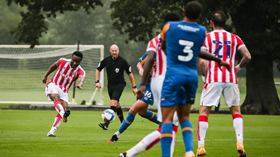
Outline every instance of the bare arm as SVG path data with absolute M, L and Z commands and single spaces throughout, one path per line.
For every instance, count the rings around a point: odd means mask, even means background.
M 248 50 L 246 46 L 244 46 L 240 48 L 239 51 L 239 52 L 242 56 L 242 58 L 239 64 L 235 67 L 236 73 L 238 73 L 241 69 L 242 68 L 246 66 L 250 61 L 251 59 L 251 55 Z
M 81 74 L 78 78 L 78 85 L 76 85 L 76 88 L 81 89 L 79 90 L 84 91 L 82 89 L 83 81 L 84 83 L 84 78 Z
M 142 77 L 143 73 L 144 69 L 143 70 L 143 66 L 139 61 L 137 64 L 137 68 L 139 71 L 139 73 Z
M 202 76 L 206 77 L 204 76 L 206 76 L 207 67 L 206 63 L 207 64 L 206 62 L 208 62 L 204 59 L 200 58 L 199 61 L 199 66 Z
M 99 81 L 100 73 L 100 72 L 97 68 L 96 70 L 96 75 L 95 73 L 96 78 L 96 82 L 98 79 L 98 82 L 96 83 L 95 84 L 97 88 L 101 88 L 101 85 Z
M 141 86 L 138 93 L 137 94 L 137 99 L 141 99 L 144 95 L 146 82 L 147 84 L 149 74 L 153 66 L 155 58 L 156 58 L 156 53 L 153 51 L 148 51 L 148 55 L 147 59 L 145 63 L 144 71 L 143 73 Z
M 49 68 L 42 81 L 45 85 L 47 81 L 47 78 L 49 75 L 50 74 L 58 68 L 56 67 L 58 67 L 56 63 L 52 64 L 54 65 L 50 65 L 52 66 Z
M 220 70 L 221 68 L 221 66 L 225 66 L 230 73 L 231 71 L 230 65 L 226 62 L 223 61 L 219 58 L 207 52 L 206 50 L 202 49 L 199 54 L 199 57 L 207 60 L 212 60 L 218 63 Z
M 128 75 L 132 84 L 132 87 L 135 87 L 136 86 L 133 74 L 131 73 Z M 132 88 L 133 90 L 134 95 L 138 94 L 137 93 L 137 88 Z

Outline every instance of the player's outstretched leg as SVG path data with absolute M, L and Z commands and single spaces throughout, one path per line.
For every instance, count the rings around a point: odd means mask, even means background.
M 56 117 L 55 118 L 54 122 L 51 129 L 48 133 L 47 136 L 50 137 L 56 137 L 55 132 L 58 128 L 62 121 L 62 118 L 59 113 L 58 113 Z
M 135 119 L 135 115 L 130 113 L 129 111 L 127 116 L 123 121 L 119 129 L 107 142 L 110 143 L 115 143 L 118 139 L 121 133 L 123 133 L 131 124 L 134 120 Z
M 157 130 L 151 133 L 146 136 L 136 145 L 127 151 L 122 153 L 120 153 L 119 157 L 127 157 L 136 156 L 141 153 L 150 149 L 156 145 L 156 144 L 160 142 L 161 128 L 158 128 Z M 173 139 L 172 144 L 171 155 L 172 155 L 174 151 L 176 135 L 178 128 L 177 126 L 173 126 Z
M 157 124 L 159 124 L 159 121 L 157 119 L 157 114 L 153 112 L 148 110 L 145 115 L 139 115 L 142 116 L 144 118 L 145 118 Z

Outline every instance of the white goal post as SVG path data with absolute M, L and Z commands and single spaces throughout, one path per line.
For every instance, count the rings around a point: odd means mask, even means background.
M 82 87 L 83 91 L 76 89 L 73 95 L 74 82 L 68 93 L 69 99 L 69 104 L 76 105 L 80 104 L 93 105 L 103 105 L 104 71 L 101 71 L 100 76 L 101 89 L 97 89 L 95 86 L 95 72 L 99 63 L 104 57 L 104 45 L 39 45 L 32 48 L 28 45 L 0 45 L 0 71 L 1 75 L 0 84 L 0 103 L 37 104 L 53 104 L 53 102 L 48 101 L 45 95 L 45 86 L 42 82 L 43 77 L 51 65 L 61 58 L 71 59 L 73 52 L 78 50 L 83 53 L 83 59 L 80 65 L 86 71 L 86 76 Z M 48 82 L 53 77 L 54 72 L 48 76 Z

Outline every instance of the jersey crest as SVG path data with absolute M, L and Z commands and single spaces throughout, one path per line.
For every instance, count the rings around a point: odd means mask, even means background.
M 119 68 L 116 68 L 115 71 L 117 73 L 119 73 Z

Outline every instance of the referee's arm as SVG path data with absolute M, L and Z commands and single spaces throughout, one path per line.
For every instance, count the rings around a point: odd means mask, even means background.
M 135 83 L 134 77 L 132 73 L 128 74 L 128 75 L 132 84 L 132 89 L 135 96 L 137 93 L 137 87 Z
M 101 88 L 101 85 L 99 81 L 100 73 L 100 72 L 97 68 L 96 70 L 96 79 L 95 84 L 97 88 Z

